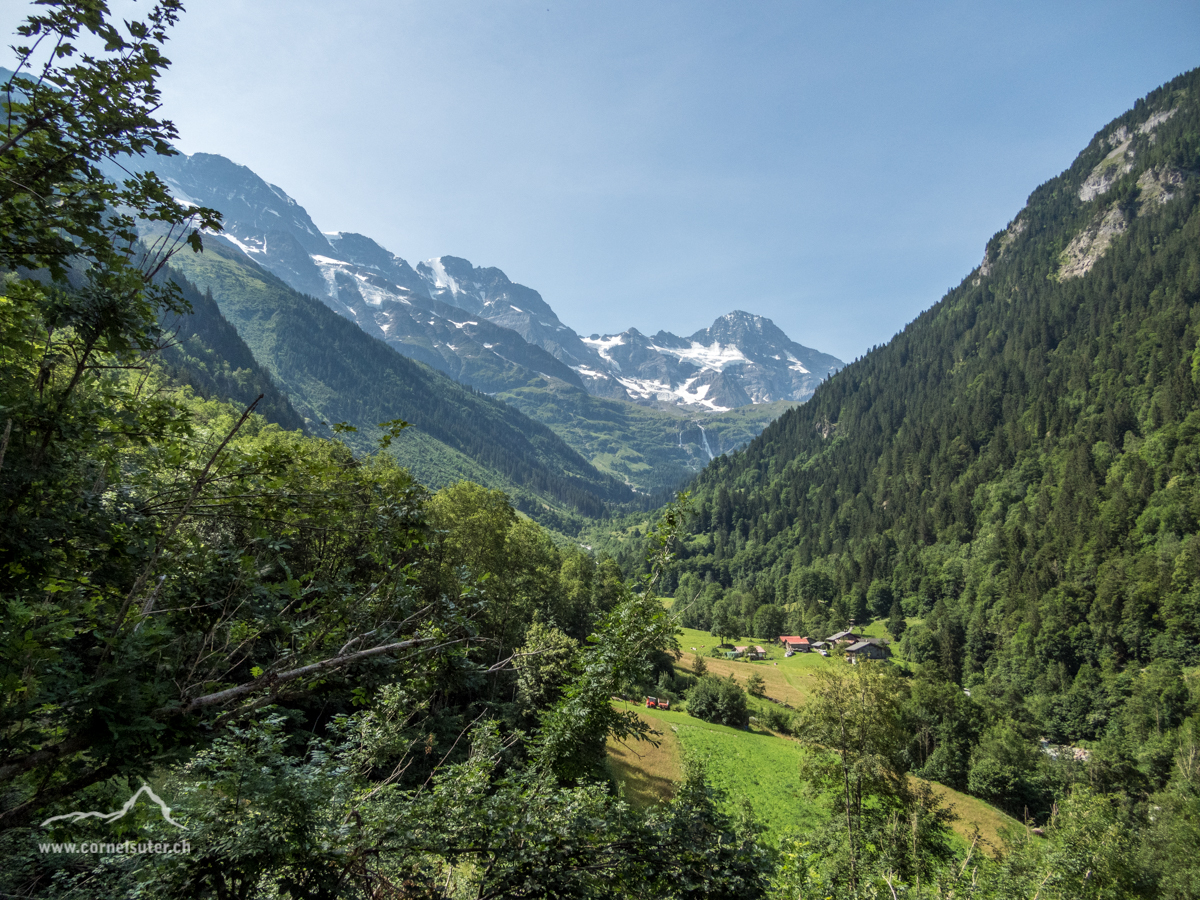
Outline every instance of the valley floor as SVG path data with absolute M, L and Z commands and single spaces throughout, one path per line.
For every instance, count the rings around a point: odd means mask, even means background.
M 669 799 L 682 776 L 685 757 L 703 763 L 710 783 L 724 794 L 723 801 L 732 813 L 747 804 L 772 841 L 828 814 L 823 799 L 802 778 L 802 763 L 809 750 L 799 741 L 755 723 L 743 730 L 707 722 L 682 711 L 649 709 L 640 702 L 620 702 L 619 708 L 633 711 L 657 731 L 658 747 L 644 742 L 609 742 L 609 768 L 614 778 L 623 788 L 630 801 L 640 807 Z M 808 653 L 785 657 L 779 646 L 768 648 L 768 660 L 748 662 L 711 658 L 706 654 L 717 641 L 706 632 L 685 628 L 680 638 L 684 653 L 679 667 L 692 673 L 697 653 L 703 654 L 709 673 L 725 677 L 731 675 L 743 686 L 754 672 L 764 679 L 767 697 L 793 707 L 801 706 L 808 696 L 817 673 L 822 666 L 845 665 L 844 661 Z M 930 783 L 959 817 L 951 826 L 964 845 L 971 842 L 976 827 L 986 850 L 1000 847 L 1002 830 L 1021 827 L 1020 823 L 985 802 L 938 783 Z M 760 708 L 771 701 L 749 698 L 752 708 Z M 755 645 L 753 639 L 742 639 L 737 643 Z

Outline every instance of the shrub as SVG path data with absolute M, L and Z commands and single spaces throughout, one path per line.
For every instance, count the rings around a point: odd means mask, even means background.
M 709 675 L 700 679 L 688 693 L 687 700 L 688 713 L 711 722 L 736 727 L 743 727 L 748 724 L 749 714 L 745 693 L 734 681 Z
M 773 731 L 789 735 L 795 734 L 796 726 L 795 717 L 788 711 L 771 703 L 760 715 L 760 719 L 765 726 Z
M 751 695 L 760 698 L 765 696 L 765 681 L 759 673 L 752 673 L 747 682 L 747 689 Z

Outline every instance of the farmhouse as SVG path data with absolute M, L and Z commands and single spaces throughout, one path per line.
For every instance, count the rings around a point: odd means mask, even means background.
M 810 652 L 811 646 L 808 637 L 784 636 L 778 639 L 785 650 L 789 650 L 795 652 Z
M 854 644 L 863 640 L 862 636 L 850 630 L 844 630 L 826 638 L 826 642 L 832 645 L 841 644 Z
M 877 639 L 866 639 L 853 644 L 846 649 L 846 658 L 854 664 L 860 659 L 884 660 L 891 656 L 891 652 L 885 644 Z

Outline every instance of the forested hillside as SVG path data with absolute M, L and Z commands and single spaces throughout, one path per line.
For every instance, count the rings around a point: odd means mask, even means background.
M 1101 131 L 1066 173 L 1037 189 L 1012 225 L 989 243 L 986 264 L 893 339 L 833 377 L 809 403 L 781 417 L 742 453 L 715 461 L 697 482 L 700 501 L 689 568 L 728 584 L 751 586 L 762 601 L 799 603 L 810 630 L 889 609 L 869 609 L 868 596 L 898 596 L 910 615 L 927 615 L 931 629 L 964 635 L 947 648 L 953 674 L 979 678 L 1003 657 L 1020 672 L 1072 671 L 1086 660 L 1200 659 L 1193 578 L 1199 570 L 1200 378 L 1200 207 L 1200 76 L 1193 72 L 1162 88 Z M 1086 274 L 1066 278 L 1061 257 L 1079 233 L 1116 209 L 1129 224 Z M 1131 168 L 1091 201 L 1080 200 L 1081 187 L 1112 151 L 1111 134 L 1131 131 Z M 836 597 L 832 608 L 804 595 L 801 575 L 812 567 L 831 576 Z M 1167 175 L 1177 178 L 1168 198 L 1143 186 Z M 1164 112 L 1172 115 L 1147 134 L 1136 129 Z
M 219 228 L 219 214 L 178 204 L 154 175 L 104 182 L 97 163 L 131 150 L 167 147 L 175 130 L 157 117 L 163 42 L 182 9 L 175 0 L 160 0 L 140 20 L 112 23 L 103 4 L 50 0 L 35 7 L 20 29 L 22 66 L 44 75 L 1 91 L 7 139 L 0 147 L 0 765 L 0 894 L 27 897 L 334 897 L 697 896 L 763 892 L 768 864 L 752 830 L 720 812 L 698 774 L 670 805 L 637 812 L 612 790 L 603 769 L 605 738 L 648 738 L 647 727 L 609 704 L 624 683 L 644 681 L 674 643 L 675 626 L 654 592 L 670 553 L 656 553 L 657 576 L 632 589 L 612 562 L 561 550 L 501 492 L 462 482 L 431 496 L 384 449 L 414 429 L 389 421 L 367 452 L 275 424 L 244 406 L 195 395 L 270 388 L 261 370 L 237 365 L 246 350 L 219 318 L 175 326 L 188 305 L 209 316 L 207 297 L 166 278 L 168 262 L 201 258 L 202 230 Z M 232 311 L 257 350 L 305 325 L 325 329 L 323 346 L 264 354 L 272 377 L 295 377 L 320 413 L 327 381 L 355 389 L 368 422 L 394 401 L 428 434 L 439 428 L 523 484 L 554 491 L 578 476 L 585 499 L 602 479 L 570 471 L 540 483 L 544 460 L 572 462 L 551 434 L 503 407 L 402 358 L 329 311 L 249 269 L 232 267 L 210 275 L 253 282 Z M 168 224 L 173 238 L 148 250 L 133 241 L 134 218 Z M 97 57 L 76 50 L 79 41 L 98 43 Z
M 204 398 L 227 400 L 247 406 L 262 396 L 254 409 L 267 420 L 289 430 L 305 429 L 305 421 L 258 362 L 232 325 L 225 320 L 211 295 L 200 292 L 181 276 L 168 270 L 167 277 L 179 285 L 187 310 L 164 315 L 162 325 L 166 344 L 158 360 L 172 381 L 188 385 Z M 326 431 L 317 423 L 313 423 L 319 432 Z
M 889 616 L 907 658 L 934 668 L 984 702 L 1010 709 L 1031 735 L 1057 742 L 1089 742 L 1091 783 L 1144 796 L 1170 779 L 1178 727 L 1192 708 L 1180 673 L 1200 661 L 1200 74 L 1193 71 L 1158 89 L 1099 132 L 1066 172 L 1038 188 L 1010 225 L 989 242 L 983 265 L 891 340 L 832 377 L 808 403 L 782 416 L 742 453 L 716 460 L 696 482 L 697 502 L 677 597 L 698 598 L 687 615 L 700 628 L 735 615 L 751 623 L 762 605 L 779 611 L 789 633 L 824 637 L 849 623 Z M 975 745 L 947 740 L 939 762 L 941 779 L 1001 800 L 1030 790 L 988 781 L 971 763 Z
M 221 213 L 180 202 L 150 170 L 107 181 L 105 165 L 133 154 L 170 154 L 175 128 L 159 116 L 164 43 L 182 11 L 179 0 L 156 0 L 139 20 L 113 21 L 104 2 L 38 0 L 18 30 L 19 82 L 0 89 L 0 858 L 4 897 L 342 898 L 723 900 L 1197 898 L 1200 887 L 1200 686 L 1196 664 L 1200 430 L 1196 302 L 1200 297 L 1200 71 L 1159 90 L 1107 129 L 990 244 L 982 268 L 895 340 L 839 374 L 741 453 L 716 460 L 687 495 L 620 536 L 645 543 L 643 576 L 624 579 L 616 560 L 557 543 L 516 505 L 571 521 L 624 491 L 523 415 L 409 360 L 215 240 Z M 848 638 L 824 655 L 715 646 L 681 620 L 730 636 L 831 628 L 882 613 L 900 652 Z M 699 748 L 645 801 L 622 791 L 615 762 L 689 744 Z M 930 780 L 988 799 L 1025 826 L 954 838 L 948 793 Z M 448 485 L 433 493 L 395 460 L 423 441 Z M 723 783 L 771 791 L 768 804 L 714 790 L 703 753 L 722 755 Z M 655 728 L 684 713 L 715 726 L 674 742 Z M 458 479 L 465 473 L 503 481 L 515 495 Z M 136 228 L 149 220 L 164 240 L 139 245 Z
M 211 293 L 224 315 L 294 403 L 313 423 L 347 423 L 360 430 L 342 435 L 354 448 L 369 449 L 382 432 L 377 423 L 402 419 L 413 424 L 393 442 L 389 451 L 423 483 L 437 488 L 464 478 L 508 491 L 521 509 L 567 532 L 577 528 L 578 517 L 603 515 L 606 503 L 629 501 L 633 495 L 624 485 L 600 473 L 545 426 L 492 399 L 396 352 L 323 304 L 298 293 L 232 248 L 210 239 L 204 253 L 175 258 L 175 267 L 201 290 Z

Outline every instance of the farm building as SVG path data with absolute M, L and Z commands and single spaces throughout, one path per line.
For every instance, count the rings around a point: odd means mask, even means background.
M 785 650 L 790 650 L 794 652 L 808 652 L 812 649 L 808 637 L 784 636 L 778 639 Z
M 826 638 L 826 642 L 832 645 L 843 644 L 853 644 L 863 640 L 862 636 L 850 630 L 846 630 L 837 633 Z
M 887 659 L 891 656 L 891 652 L 885 644 L 877 639 L 866 639 L 853 644 L 846 649 L 846 656 L 849 661 L 856 662 L 861 658 L 865 659 L 882 660 Z

